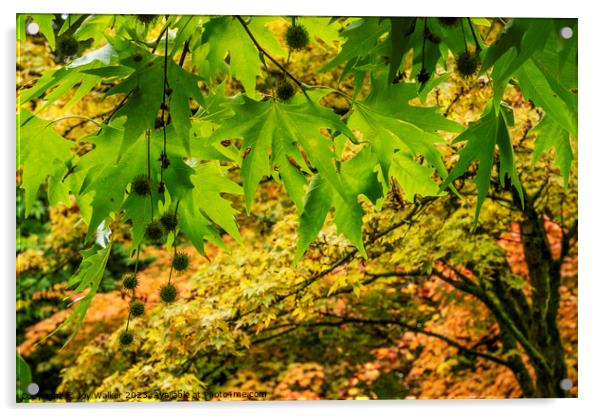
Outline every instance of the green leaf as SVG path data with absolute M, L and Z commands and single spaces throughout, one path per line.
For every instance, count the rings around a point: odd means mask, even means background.
M 172 90 L 172 93 L 169 99 L 169 111 L 176 134 L 181 140 L 188 155 L 190 155 L 190 145 L 191 113 L 189 99 L 194 99 L 200 104 L 205 103 L 198 84 L 200 78 L 191 73 L 184 70 L 173 61 L 169 61 L 168 72 L 168 77 L 169 85 Z
M 126 187 L 136 175 L 145 174 L 147 170 L 147 140 L 143 137 L 139 138 L 118 160 L 115 153 L 116 145 L 122 141 L 123 130 L 114 128 L 106 128 L 92 141 L 97 147 L 84 156 L 86 158 L 84 167 L 90 167 L 83 184 L 79 195 L 93 193 L 94 197 L 91 204 L 92 214 L 88 224 L 87 241 L 92 236 L 97 226 L 111 214 L 119 210 L 124 200 Z M 152 147 L 154 151 L 151 160 L 156 161 L 159 156 L 160 142 L 156 140 Z M 151 165 L 151 178 L 156 178 L 159 164 L 155 163 Z
M 70 324 L 74 324 L 75 326 L 66 344 L 75 336 L 82 325 L 87 311 L 100 285 L 112 247 L 112 242 L 107 247 L 102 249 L 92 248 L 84 250 L 81 253 L 83 258 L 76 274 L 69 280 L 68 285 L 74 287 L 73 294 L 80 294 L 80 297 L 73 302 L 77 304 L 72 313 L 68 316 L 66 320 L 46 336 L 43 340 L 45 340 Z M 85 290 L 88 290 L 83 297 L 82 294 Z
M 524 63 L 522 67 L 517 71 L 517 76 L 521 90 L 524 96 L 543 108 L 546 113 L 573 136 L 577 138 L 577 119 L 576 96 L 557 83 L 550 75 L 534 62 L 536 61 L 530 59 Z
M 573 160 L 573 154 L 570 141 L 569 132 L 564 129 L 551 118 L 546 116 L 533 130 L 537 135 L 532 156 L 532 163 L 535 164 L 540 158 L 542 154 L 552 148 L 555 148 L 555 165 L 559 168 L 564 180 L 565 189 L 568 187 L 571 164 Z
M 53 14 L 35 14 L 30 16 L 39 26 L 40 33 L 42 33 L 47 40 L 49 45 L 52 50 L 55 50 L 56 46 L 56 42 L 53 24 L 55 17 Z
M 211 224 L 209 220 L 202 214 L 202 208 L 200 204 L 196 202 L 193 193 L 189 193 L 179 202 L 178 214 L 179 224 L 182 231 L 188 237 L 199 253 L 205 254 L 204 247 L 205 240 L 210 241 L 225 250 L 227 249 L 223 242 L 219 233 Z
M 396 76 L 404 55 L 409 51 L 414 30 L 416 23 L 416 18 L 404 17 L 390 17 L 391 29 L 389 34 L 389 38 L 391 46 L 388 81 L 390 84 Z
M 553 26 L 550 19 L 513 19 L 511 24 L 508 24 L 505 31 L 502 35 L 492 46 L 487 49 L 480 72 L 483 73 L 492 66 L 494 66 L 491 76 L 494 81 L 494 97 L 493 102 L 496 106 L 500 102 L 509 80 L 525 63 L 532 57 L 534 53 L 544 48 L 544 46 L 553 30 Z
M 453 143 L 468 141 L 459 154 L 460 158 L 442 184 L 442 188 L 450 184 L 455 179 L 462 175 L 473 161 L 478 161 L 479 165 L 475 179 L 478 193 L 477 205 L 475 213 L 475 224 L 478 220 L 481 207 L 489 189 L 490 178 L 494 160 L 495 147 L 498 146 L 500 162 L 499 171 L 500 183 L 504 185 L 507 177 L 523 199 L 523 191 L 516 170 L 511 143 L 503 113 L 496 113 L 494 108 L 491 106 L 479 120 L 470 124 L 469 128 L 455 139 Z
M 241 238 L 235 218 L 237 211 L 231 206 L 231 202 L 220 195 L 226 193 L 235 195 L 242 194 L 242 188 L 237 184 L 229 179 L 220 169 L 219 163 L 215 162 L 209 162 L 195 167 L 195 174 L 190 178 L 194 186 L 193 197 L 200 210 L 212 221 L 218 225 L 230 235 L 240 242 Z
M 381 19 L 374 17 L 367 17 L 353 22 L 345 28 L 341 34 L 346 40 L 337 56 L 332 60 L 323 66 L 319 72 L 323 72 L 355 59 L 368 56 L 377 46 L 379 38 L 389 30 L 389 26 L 388 21 L 381 21 Z
M 407 154 L 402 152 L 398 152 L 393 155 L 392 162 L 390 169 L 390 176 L 397 180 L 403 192 L 404 199 L 410 202 L 414 202 L 414 198 L 417 194 L 423 197 L 430 196 L 436 196 L 444 194 L 439 190 L 439 185 L 433 180 L 434 169 L 417 162 Z
M 66 164 L 73 156 L 69 149 L 73 146 L 73 142 L 66 140 L 55 132 L 49 122 L 35 116 L 25 108 L 21 108 L 17 116 L 17 166 L 23 166 L 22 187 L 25 191 L 25 215 L 28 216 L 34 203 L 37 199 L 38 190 L 48 177 L 54 177 L 60 180 L 67 169 Z
M 401 152 L 411 159 L 421 154 L 439 173 L 443 178 L 447 174 L 439 152 L 434 144 L 443 140 L 435 133 L 440 130 L 456 132 L 464 130 L 462 126 L 444 117 L 434 108 L 413 106 L 409 104 L 410 100 L 416 97 L 416 85 L 412 83 L 401 83 L 387 86 L 384 79 L 373 79 L 373 88 L 370 95 L 363 101 L 356 103 L 355 110 L 349 121 L 349 127 L 353 129 L 359 129 L 364 137 L 372 146 L 377 156 L 381 166 L 386 185 L 390 176 L 389 170 L 394 156 L 397 152 Z
M 211 81 L 215 81 L 220 74 L 221 69 L 227 56 L 229 57 L 230 74 L 242 83 L 247 95 L 251 97 L 258 97 L 256 90 L 256 77 L 261 74 L 261 62 L 258 51 L 239 21 L 231 16 L 213 17 L 205 24 L 203 38 L 209 46 L 205 64 L 200 69 L 202 73 L 206 73 Z
M 321 130 L 326 128 L 341 132 L 350 137 L 354 136 L 333 112 L 303 98 L 289 103 L 280 103 L 275 101 L 257 102 L 244 96 L 226 106 L 234 111 L 235 116 L 227 120 L 211 137 L 212 142 L 223 139 L 244 138 L 240 154 L 244 156 L 241 169 L 246 207 L 249 212 L 251 206 L 253 195 L 262 178 L 270 175 L 278 166 L 279 174 L 294 200 L 299 199 L 299 176 L 288 168 L 291 157 L 302 170 L 307 172 L 299 147 L 305 151 L 311 163 L 334 188 L 339 194 L 344 194 L 344 188 L 337 173 L 331 140 L 323 135 Z
M 128 98 L 115 114 L 114 117 L 126 116 L 127 119 L 124 125 L 124 130 L 123 141 L 118 152 L 120 157 L 139 137 L 146 129 L 154 129 L 155 121 L 163 99 L 163 72 L 164 66 L 160 57 L 154 56 L 152 58 L 144 60 L 145 64 L 140 66 L 139 68 L 120 84 L 110 89 L 106 94 L 109 95 L 120 93 L 129 94 Z
M 22 394 L 27 392 L 27 387 L 32 381 L 32 374 L 31 369 L 29 365 L 17 351 L 16 356 L 16 368 L 17 390 L 17 394 L 19 394 L 19 390 Z
M 119 56 L 111 44 L 107 44 L 97 49 L 93 50 L 82 56 L 76 59 L 65 67 L 70 69 L 75 68 L 86 65 L 95 61 L 97 61 L 105 65 L 109 65 Z
M 297 23 L 304 26 L 307 30 L 311 39 L 320 39 L 327 45 L 330 47 L 334 47 L 336 41 L 340 41 L 340 37 L 339 33 L 341 26 L 338 22 L 332 22 L 330 18 L 326 17 L 319 17 L 301 16 L 297 18 Z M 317 42 L 316 45 L 322 46 L 323 45 Z
M 358 201 L 359 195 L 364 195 L 374 204 L 384 194 L 375 169 L 377 161 L 373 153 L 368 149 L 364 149 L 351 159 L 341 164 L 341 179 L 346 190 L 345 194 L 341 195 L 334 190 L 331 184 L 323 179 L 319 174 L 313 177 L 305 200 L 304 210 L 301 216 L 298 230 L 299 234 L 299 240 L 295 255 L 295 264 L 300 259 L 311 243 L 317 236 L 330 209 L 334 208 L 334 220 L 338 231 L 354 244 L 362 256 L 367 257 L 362 238 L 362 221 L 363 211 Z
M 317 236 L 323 225 L 327 215 L 330 210 L 332 203 L 331 189 L 327 182 L 318 174 L 312 178 L 305 198 L 303 211 L 300 217 L 298 230 L 299 238 L 294 260 L 295 263 L 298 262 L 311 243 Z

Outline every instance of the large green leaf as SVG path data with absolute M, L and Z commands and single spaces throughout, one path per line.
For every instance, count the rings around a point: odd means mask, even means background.
M 256 88 L 256 77 L 261 74 L 261 61 L 258 51 L 239 21 L 234 16 L 221 16 L 212 18 L 204 26 L 203 39 L 208 45 L 208 52 L 205 61 L 200 69 L 202 73 L 207 75 L 210 80 L 216 80 L 224 67 L 224 60 L 229 56 L 229 71 L 232 76 L 241 82 L 247 95 L 251 97 L 257 97 Z M 255 25 L 256 29 L 260 29 L 260 25 Z
M 388 86 L 383 78 L 373 79 L 373 88 L 370 95 L 364 100 L 356 103 L 355 110 L 349 121 L 349 127 L 361 131 L 363 138 L 371 144 L 377 156 L 383 172 L 385 183 L 388 184 L 391 165 L 397 153 L 404 154 L 397 160 L 407 167 L 416 156 L 423 156 L 431 166 L 435 167 L 443 178 L 447 175 L 439 152 L 435 145 L 442 140 L 436 132 L 441 131 L 447 131 L 458 132 L 463 130 L 462 126 L 444 117 L 434 108 L 411 106 L 408 101 L 416 97 L 416 86 L 412 83 L 401 83 Z M 415 179 L 420 182 L 428 182 L 433 180 L 429 174 Z M 413 172 L 426 174 L 428 170 L 421 170 L 414 167 Z
M 152 56 L 147 52 L 144 59 L 137 65 L 136 70 L 124 81 L 108 91 L 107 95 L 122 93 L 127 95 L 127 100 L 115 113 L 114 117 L 126 116 L 127 120 L 124 124 L 124 130 L 123 141 L 119 150 L 120 157 L 140 136 L 147 129 L 154 129 L 155 123 L 163 98 L 164 67 L 162 58 L 156 56 Z
M 304 209 L 301 215 L 298 231 L 299 239 L 295 257 L 295 263 L 299 260 L 310 244 L 317 236 L 331 208 L 334 209 L 334 220 L 338 231 L 350 240 L 357 248 L 362 256 L 367 257 L 362 239 L 362 221 L 363 211 L 358 201 L 359 195 L 365 195 L 374 205 L 382 195 L 382 188 L 375 168 L 377 161 L 373 153 L 368 149 L 364 149 L 351 159 L 341 164 L 341 179 L 344 185 L 346 192 L 342 195 L 333 189 L 332 185 L 318 174 L 313 177 L 305 200 Z
M 459 153 L 460 158 L 442 184 L 442 188 L 450 184 L 455 179 L 464 174 L 473 161 L 478 161 L 479 165 L 475 179 L 478 197 L 475 215 L 475 223 L 478 219 L 481 207 L 488 192 L 496 145 L 499 150 L 499 177 L 501 184 L 505 185 L 507 177 L 523 199 L 523 191 L 516 170 L 511 142 L 507 127 L 505 118 L 502 112 L 497 113 L 491 105 L 479 120 L 470 124 L 469 128 L 455 139 L 454 143 L 466 141 L 466 144 Z
M 236 115 L 228 120 L 210 137 L 214 141 L 223 139 L 244 138 L 241 153 L 244 157 L 241 168 L 246 206 L 250 210 L 254 192 L 263 177 L 272 175 L 273 170 L 277 170 L 293 200 L 298 202 L 302 197 L 298 174 L 291 170 L 291 160 L 304 171 L 308 171 L 299 147 L 305 151 L 310 162 L 333 187 L 339 194 L 344 194 L 344 189 L 337 172 L 331 140 L 323 135 L 322 129 L 330 129 L 342 132 L 352 138 L 352 133 L 338 118 L 333 112 L 303 98 L 289 104 L 272 101 L 257 102 L 243 96 L 228 105 Z
M 23 166 L 23 174 L 21 187 L 25 190 L 25 215 L 28 216 L 37 196 L 38 190 L 48 177 L 53 177 L 55 182 L 62 181 L 62 176 L 67 170 L 67 163 L 73 156 L 70 150 L 74 143 L 65 139 L 54 131 L 52 125 L 47 121 L 35 116 L 25 108 L 21 108 L 17 115 L 17 166 Z
M 494 105 L 499 104 L 509 80 L 512 76 L 526 61 L 530 59 L 535 52 L 543 48 L 554 28 L 550 19 L 513 19 L 507 26 L 500 38 L 487 49 L 481 69 L 481 73 L 483 73 L 492 66 L 494 67 L 491 76 L 494 81 Z
M 87 240 L 91 237 L 99 224 L 113 213 L 118 212 L 126 196 L 125 189 L 135 176 L 147 173 L 147 140 L 141 136 L 118 160 L 114 146 L 112 156 L 109 148 L 114 144 L 122 143 L 123 130 L 112 128 L 106 129 L 92 141 L 99 146 L 87 154 L 82 159 L 86 158 L 84 168 L 89 168 L 79 194 L 84 195 L 90 193 L 94 195 L 91 205 L 92 209 L 92 214 L 88 224 Z M 157 176 L 158 163 L 151 164 L 153 179 Z M 156 162 L 159 152 L 155 151 L 156 158 L 151 161 Z
M 527 98 L 531 99 L 537 105 L 542 107 L 546 113 L 574 137 L 577 137 L 577 97 L 557 82 L 545 68 L 539 65 L 536 60 L 530 59 L 517 71 L 517 75 L 522 93 Z

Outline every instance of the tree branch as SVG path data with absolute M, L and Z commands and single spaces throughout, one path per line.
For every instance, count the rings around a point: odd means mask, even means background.
M 244 20 L 241 16 L 237 15 L 236 18 L 240 23 L 258 50 L 271 61 L 296 84 L 297 84 L 307 98 L 311 100 L 307 94 L 304 84 L 302 83 L 296 78 L 282 65 L 265 50 L 259 43 L 255 37 L 250 30 L 248 26 Z
M 475 356 L 483 358 L 504 366 L 511 368 L 511 364 L 501 358 L 485 353 L 477 351 L 463 345 L 456 341 L 438 333 L 426 330 L 420 327 L 398 320 L 381 320 L 365 319 L 346 316 L 340 316 L 329 313 L 321 313 L 324 315 L 329 317 L 338 318 L 340 321 L 335 324 L 338 325 L 352 323 L 379 325 L 395 325 L 414 332 L 437 338 L 458 349 L 461 354 L 468 357 Z M 328 325 L 333 325 L 333 323 L 328 323 Z

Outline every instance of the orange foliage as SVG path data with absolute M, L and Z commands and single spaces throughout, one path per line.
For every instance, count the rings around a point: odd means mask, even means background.
M 78 354 L 80 350 L 97 337 L 105 337 L 116 330 L 125 323 L 127 316 L 130 299 L 128 294 L 122 291 L 112 291 L 105 293 L 100 293 L 95 296 L 87 313 L 82 327 L 73 339 L 61 350 L 57 354 L 66 362 Z M 140 254 L 144 257 L 153 257 L 157 259 L 146 268 L 138 273 L 139 285 L 136 291 L 137 298 L 145 302 L 147 312 L 160 303 L 159 292 L 161 286 L 166 282 L 172 255 L 167 253 L 164 248 L 148 247 Z M 42 341 L 71 314 L 73 307 L 60 311 L 50 317 L 27 328 L 25 340 L 18 348 L 25 358 L 32 353 L 40 342 L 52 345 L 60 343 L 59 337 L 51 337 L 45 341 Z M 187 284 L 190 277 L 195 274 L 196 268 L 201 264 L 207 262 L 206 258 L 200 255 L 192 246 L 180 248 L 189 254 L 191 265 L 186 271 L 175 273 L 172 278 L 172 282 L 178 289 L 179 297 L 187 297 L 189 292 Z M 67 297 L 75 301 L 82 294 L 74 294 L 62 287 L 61 298 Z M 217 249 L 208 246 L 208 255 Z

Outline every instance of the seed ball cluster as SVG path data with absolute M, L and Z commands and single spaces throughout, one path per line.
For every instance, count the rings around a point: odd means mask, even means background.
M 470 52 L 466 51 L 461 53 L 458 57 L 456 61 L 457 67 L 458 72 L 464 77 L 468 77 L 476 73 L 479 65 L 479 58 L 477 54 Z
M 126 330 L 121 333 L 119 339 L 120 344 L 124 346 L 130 345 L 133 341 L 133 334 L 130 332 Z
M 160 296 L 161 300 L 165 303 L 169 303 L 173 302 L 176 298 L 177 294 L 177 290 L 175 286 L 172 284 L 167 284 L 160 288 Z
M 148 24 L 152 23 L 155 19 L 156 17 L 155 15 L 147 14 L 143 14 L 139 15 L 135 15 L 138 20 L 140 22 L 144 24 Z
M 143 175 L 139 175 L 133 178 L 131 185 L 131 188 L 134 194 L 141 196 L 145 196 L 149 194 L 151 190 L 151 186 L 150 181 L 147 176 Z
M 138 317 L 143 315 L 145 310 L 145 306 L 143 302 L 137 300 L 132 303 L 130 309 L 131 316 Z
M 163 239 L 164 235 L 164 229 L 160 221 L 154 220 L 146 225 L 145 232 L 145 236 L 150 242 L 154 243 L 158 243 Z
M 455 17 L 438 17 L 437 19 L 440 24 L 446 27 L 451 27 L 455 26 L 459 23 L 460 19 L 461 18 Z
M 133 274 L 127 274 L 123 279 L 123 280 L 122 284 L 125 289 L 131 290 L 135 289 L 138 285 L 138 281 L 136 276 Z
M 178 224 L 177 214 L 170 212 L 166 212 L 161 216 L 160 221 L 163 226 L 167 231 L 171 231 L 175 230 Z
M 308 45 L 309 41 L 309 37 L 308 33 L 306 29 L 303 25 L 292 25 L 287 29 L 285 37 L 288 47 L 293 50 L 299 50 L 304 49 Z
M 189 261 L 189 256 L 185 253 L 181 252 L 177 252 L 174 256 L 172 263 L 173 268 L 177 271 L 182 271 L 186 269 L 189 265 L 190 259 Z
M 287 101 L 292 98 L 295 92 L 293 85 L 291 83 L 284 81 L 278 85 L 276 92 L 276 94 L 279 100 L 283 101 Z
M 56 51 L 65 56 L 71 56 L 76 54 L 79 50 L 79 42 L 73 37 L 69 35 L 62 35 L 57 41 Z

